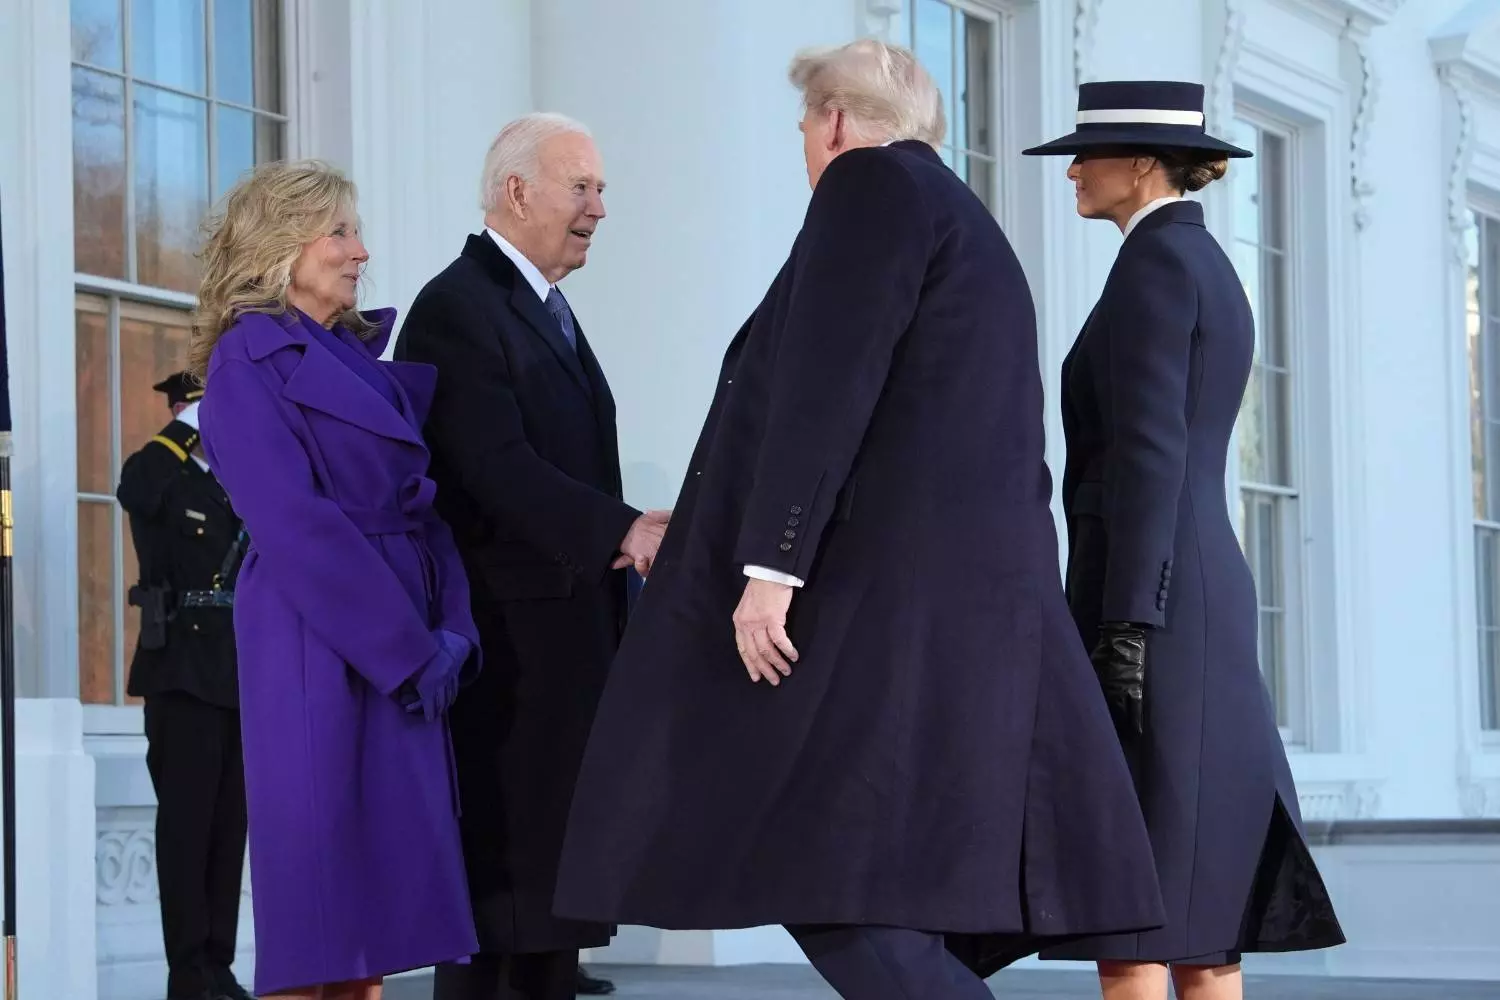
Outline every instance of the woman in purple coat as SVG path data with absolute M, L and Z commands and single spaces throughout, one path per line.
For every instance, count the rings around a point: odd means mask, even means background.
M 465 958 L 477 949 L 460 846 L 447 712 L 461 682 L 480 665 L 465 575 L 447 527 L 433 514 L 428 452 L 419 433 L 436 383 L 434 368 L 378 360 L 393 326 L 394 310 L 356 313 L 357 287 L 367 253 L 358 232 L 354 185 L 329 168 L 314 163 L 265 165 L 232 191 L 209 239 L 189 362 L 207 386 L 200 413 L 204 452 L 252 537 L 237 585 L 236 621 L 259 994 L 306 1000 L 378 1000 L 384 974 Z
M 1201 84 L 1101 82 L 1080 89 L 1077 132 L 1027 152 L 1070 156 L 1079 215 L 1115 222 L 1126 237 L 1097 304 L 1062 367 L 1062 405 L 1067 454 L 1062 493 L 1070 540 L 1067 577 L 1068 600 L 1123 741 L 1150 836 L 1167 922 L 1156 930 L 1084 940 L 1043 953 L 1044 958 L 1097 960 L 1105 1000 L 1166 1000 L 1169 971 L 1179 1000 L 1239 1000 L 1241 953 L 1318 949 L 1343 943 L 1343 933 L 1303 833 L 1295 787 L 1258 662 L 1256 590 L 1225 503 L 1225 472 L 1229 443 L 1252 363 L 1255 319 L 1234 265 L 1205 227 L 1202 206 L 1182 197 L 1224 175 L 1227 158 L 1250 154 L 1205 133 Z

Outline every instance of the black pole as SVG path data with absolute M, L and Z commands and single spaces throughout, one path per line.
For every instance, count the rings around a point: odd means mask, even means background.
M 15 757 L 15 715 L 16 681 L 15 674 L 12 559 L 13 515 L 10 470 L 12 428 L 7 353 L 5 331 L 3 241 L 0 239 L 0 808 L 3 812 L 3 893 L 4 1000 L 18 1000 L 16 936 L 16 916 Z

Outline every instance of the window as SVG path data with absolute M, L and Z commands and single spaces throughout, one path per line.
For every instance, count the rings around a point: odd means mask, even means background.
M 1234 262 L 1244 284 L 1257 322 L 1254 358 L 1237 425 L 1241 540 L 1255 580 L 1259 606 L 1258 631 L 1259 658 L 1282 730 L 1299 733 L 1304 728 L 1301 615 L 1301 514 L 1295 428 L 1297 419 L 1294 312 L 1292 306 L 1297 265 L 1291 245 L 1290 179 L 1293 175 L 1291 134 L 1242 114 L 1235 122 L 1236 142 L 1256 155 L 1232 174 Z
M 1468 238 L 1468 262 L 1466 278 L 1467 343 L 1470 378 L 1470 412 L 1475 563 L 1475 584 L 1481 727 L 1488 731 L 1500 730 L 1500 218 L 1475 212 Z
M 285 143 L 281 0 L 72 0 L 72 100 L 78 456 L 80 695 L 85 704 L 124 704 L 125 668 L 134 646 L 137 615 L 125 606 L 125 593 L 136 578 L 135 554 L 113 495 L 121 461 L 150 438 L 170 417 L 164 398 L 150 386 L 183 366 L 203 219 L 211 204 L 256 163 L 281 158 Z
M 904 21 L 903 40 L 934 77 L 943 94 L 948 133 L 942 151 L 943 158 L 993 212 L 1000 202 L 998 188 L 1001 178 L 996 166 L 998 122 L 994 101 L 998 76 L 999 20 L 996 12 L 956 0 L 914 0 Z

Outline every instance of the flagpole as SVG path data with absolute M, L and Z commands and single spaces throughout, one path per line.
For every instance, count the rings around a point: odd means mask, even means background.
M 13 533 L 14 526 L 10 471 L 12 429 L 5 329 L 3 243 L 0 239 L 0 808 L 3 812 L 3 922 L 4 1000 L 19 1000 L 17 973 L 16 918 L 17 908 L 15 791 L 15 710 L 16 688 L 14 646 Z

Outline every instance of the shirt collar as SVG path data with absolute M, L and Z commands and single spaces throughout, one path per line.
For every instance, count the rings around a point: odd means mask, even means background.
M 540 301 L 545 302 L 553 286 L 547 281 L 538 268 L 515 247 L 495 230 L 486 225 L 486 232 L 498 247 L 516 267 L 528 284 L 534 291 Z
M 1179 196 L 1170 196 L 1153 200 L 1134 213 L 1127 223 L 1122 235 L 1128 237 L 1137 225 L 1148 215 L 1167 204 L 1185 200 Z
M 196 400 L 187 404 L 182 411 L 177 414 L 176 419 L 181 422 L 195 429 L 199 429 L 198 415 L 199 401 Z

